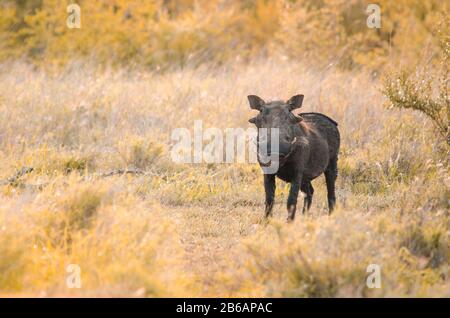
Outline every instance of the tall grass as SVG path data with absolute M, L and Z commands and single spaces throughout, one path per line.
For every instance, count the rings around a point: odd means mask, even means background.
M 379 82 L 363 72 L 316 68 L 290 60 L 273 58 L 214 68 L 189 66 L 168 72 L 101 70 L 74 62 L 56 75 L 20 63 L 0 65 L 0 179 L 7 179 L 23 167 L 35 168 L 12 184 L 3 184 L 0 189 L 0 288 L 3 293 L 56 296 L 61 295 L 190 296 L 449 296 L 448 273 L 449 248 L 448 213 L 448 170 L 445 141 L 436 139 L 432 123 L 423 115 L 385 108 Z M 322 178 L 314 182 L 316 191 L 311 212 L 290 225 L 284 224 L 287 187 L 279 182 L 276 195 L 275 219 L 267 223 L 262 220 L 263 188 L 259 166 L 252 164 L 175 164 L 170 159 L 171 131 L 179 126 L 192 130 L 194 120 L 202 119 L 204 127 L 248 127 L 247 119 L 252 115 L 244 96 L 257 93 L 267 99 L 286 98 L 297 93 L 305 93 L 304 110 L 324 112 L 338 121 L 342 136 L 337 193 L 339 206 L 335 214 L 326 217 L 326 192 Z M 365 283 L 369 263 L 382 266 L 382 289 L 369 289 Z M 79 264 L 81 271 L 82 289 L 71 289 L 66 286 L 67 264 Z M 139 169 L 144 174 L 104 176 L 108 171 Z

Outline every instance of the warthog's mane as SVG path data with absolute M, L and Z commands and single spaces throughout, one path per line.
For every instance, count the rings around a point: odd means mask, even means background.
M 338 123 L 329 117 L 323 114 L 314 112 L 308 112 L 304 113 L 300 113 L 299 116 L 303 117 L 306 121 L 314 121 L 314 118 L 310 115 L 315 116 L 317 115 L 325 118 L 335 125 L 338 126 Z

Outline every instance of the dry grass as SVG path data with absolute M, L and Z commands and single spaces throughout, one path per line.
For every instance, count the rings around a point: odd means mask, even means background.
M 75 63 L 57 75 L 33 70 L 25 64 L 0 65 L 0 179 L 6 179 L 23 167 L 34 167 L 33 171 L 13 183 L 0 186 L 0 290 L 13 295 L 146 296 L 297 296 L 315 297 L 338 296 L 450 296 L 448 269 L 449 253 L 448 202 L 449 171 L 446 159 L 446 142 L 437 140 L 432 125 L 423 115 L 384 108 L 379 82 L 362 73 L 312 69 L 291 60 L 269 60 L 212 69 L 203 67 L 161 73 L 102 71 Z M 342 138 L 337 194 L 339 206 L 331 217 L 326 216 L 326 192 L 322 178 L 314 182 L 316 190 L 312 211 L 289 225 L 284 222 L 287 187 L 278 181 L 274 220 L 263 222 L 263 187 L 258 165 L 240 164 L 180 165 L 170 161 L 170 133 L 177 126 L 192 129 L 194 120 L 202 119 L 204 127 L 250 127 L 246 120 L 252 115 L 244 97 L 250 93 L 268 98 L 286 98 L 297 93 L 305 93 L 304 110 L 324 112 L 339 121 Z M 368 289 L 365 284 L 367 266 L 373 263 L 382 265 L 382 289 Z M 67 264 L 77 264 L 81 267 L 82 289 L 68 289 L 66 285 Z M 104 177 L 99 175 L 115 169 L 141 169 L 146 174 Z

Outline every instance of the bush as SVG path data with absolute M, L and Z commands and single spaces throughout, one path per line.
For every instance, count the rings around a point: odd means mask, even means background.
M 441 47 L 439 67 L 435 68 L 426 66 L 422 69 L 416 68 L 415 75 L 412 71 L 403 70 L 395 76 L 386 78 L 383 91 L 388 98 L 390 107 L 410 109 L 416 110 L 426 115 L 433 123 L 441 135 L 447 139 L 447 143 L 450 145 L 449 123 L 450 109 L 450 101 L 448 93 L 449 77 L 448 79 L 450 56 L 450 42 L 448 36 L 444 36 L 441 40 Z
M 382 10 L 382 29 L 369 29 L 366 24 L 367 16 L 367 2 L 360 0 L 345 1 L 325 0 L 319 2 L 308 0 L 282 0 L 272 1 L 262 0 L 228 1 L 210 0 L 150 1 L 134 0 L 94 1 L 78 0 L 81 10 L 81 29 L 69 29 L 66 25 L 67 15 L 66 6 L 73 1 L 39 0 L 14 1 L 7 0 L 0 3 L 0 61 L 23 57 L 37 65 L 44 66 L 64 65 L 79 58 L 92 58 L 101 63 L 116 65 L 143 65 L 158 69 L 206 62 L 216 64 L 239 60 L 248 60 L 253 57 L 280 54 L 295 60 L 303 59 L 324 65 L 332 62 L 344 68 L 351 69 L 367 66 L 374 71 L 395 59 L 416 58 L 420 47 L 431 36 L 429 30 L 436 16 L 448 12 L 447 5 L 440 0 L 431 0 L 424 4 L 407 0 L 400 0 L 395 3 L 385 0 L 377 1 Z

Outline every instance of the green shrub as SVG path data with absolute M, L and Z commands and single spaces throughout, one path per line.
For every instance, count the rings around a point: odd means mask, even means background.
M 448 91 L 449 79 L 448 79 L 450 56 L 450 42 L 448 36 L 444 36 L 441 40 L 441 55 L 438 67 L 428 66 L 422 69 L 416 67 L 415 75 L 412 71 L 403 70 L 398 74 L 385 80 L 383 92 L 388 97 L 390 107 L 410 109 L 416 110 L 424 114 L 431 119 L 439 132 L 444 138 L 447 138 L 447 142 L 450 146 L 449 124 L 450 102 Z

